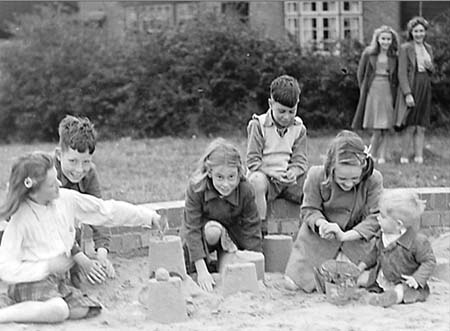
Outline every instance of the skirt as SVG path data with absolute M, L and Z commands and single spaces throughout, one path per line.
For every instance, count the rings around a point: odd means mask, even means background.
M 389 80 L 387 75 L 376 75 L 373 80 L 368 92 L 366 100 L 363 122 L 363 129 L 390 129 L 393 125 L 393 113 L 394 115 L 393 99 Z
M 46 301 L 53 298 L 61 297 L 67 304 L 70 310 L 77 308 L 90 308 L 87 317 L 92 317 L 98 315 L 102 309 L 100 304 L 69 284 L 68 277 L 59 277 L 55 275 L 51 275 L 43 280 L 34 282 L 13 284 L 8 287 L 8 296 L 14 303 L 18 303 L 26 301 Z
M 430 125 L 431 99 L 432 96 L 431 91 L 431 83 L 430 78 L 427 72 L 416 72 L 413 86 L 412 93 L 415 103 L 415 107 L 411 108 L 409 113 L 406 119 L 406 126 L 421 126 L 426 127 Z

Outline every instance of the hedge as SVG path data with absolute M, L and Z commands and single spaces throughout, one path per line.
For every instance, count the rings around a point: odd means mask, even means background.
M 234 132 L 244 133 L 248 121 L 252 114 L 266 112 L 269 86 L 272 79 L 282 74 L 290 74 L 298 79 L 303 90 L 298 112 L 310 129 L 344 128 L 349 127 L 356 105 L 359 93 L 356 81 L 356 68 L 363 45 L 353 41 L 341 42 L 340 56 L 307 53 L 289 41 L 279 42 L 265 38 L 240 21 L 228 17 L 201 15 L 181 25 L 149 34 L 131 34 L 121 40 L 110 35 L 106 29 L 83 23 L 74 16 L 59 12 L 53 8 L 43 7 L 34 14 L 19 16 L 13 27 L 17 38 L 0 49 L 1 84 L 0 89 L 0 140 L 7 141 L 56 140 L 58 121 L 67 113 L 89 117 L 96 125 L 103 137 L 153 137 L 167 135 L 187 136 L 194 135 L 213 135 Z M 440 18 L 439 30 L 434 30 L 430 39 L 437 50 L 438 73 L 434 82 L 434 97 L 433 126 L 448 127 L 450 123 L 448 115 L 449 51 L 448 31 L 450 21 L 447 16 Z

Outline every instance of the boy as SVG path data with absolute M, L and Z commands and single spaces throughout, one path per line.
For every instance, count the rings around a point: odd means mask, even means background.
M 379 202 L 380 212 L 378 219 L 381 229 L 381 233 L 372 252 L 357 266 L 362 271 L 375 265 L 378 273 L 376 277 L 377 285 L 385 292 L 369 297 L 369 304 L 385 307 L 400 303 L 411 303 L 426 300 L 430 292 L 427 282 L 435 267 L 436 261 L 431 245 L 426 236 L 417 232 L 418 225 L 425 206 L 425 201 L 419 199 L 417 194 L 411 189 L 386 190 L 382 195 Z
M 59 145 L 55 151 L 55 166 L 57 170 L 58 179 L 61 183 L 61 187 L 71 189 L 100 198 L 101 194 L 100 186 L 95 166 L 92 162 L 92 157 L 95 150 L 96 140 L 97 135 L 93 125 L 87 118 L 81 118 L 68 115 L 60 122 L 58 130 L 59 136 Z M 109 229 L 103 227 L 89 226 L 92 228 L 94 244 L 97 254 L 96 261 L 90 260 L 80 249 L 81 231 L 77 228 L 76 241 L 71 253 L 78 265 L 91 283 L 100 283 L 104 281 L 106 276 L 113 278 L 115 274 L 114 268 L 111 263 L 107 258 L 110 238 Z M 80 270 L 75 266 L 71 271 L 71 276 L 72 282 L 75 287 L 79 287 L 80 283 Z
M 255 198 L 258 210 L 262 223 L 263 236 L 267 234 L 267 202 L 282 197 L 293 202 L 300 204 L 302 200 L 304 176 L 307 169 L 307 141 L 306 128 L 300 118 L 296 114 L 301 90 L 296 79 L 287 75 L 283 75 L 272 81 L 270 88 L 269 110 L 261 115 L 253 115 L 247 127 L 248 136 L 247 157 L 248 177 L 255 190 Z

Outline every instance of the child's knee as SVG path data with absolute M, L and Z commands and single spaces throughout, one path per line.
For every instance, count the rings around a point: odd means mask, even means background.
M 210 221 L 205 225 L 204 229 L 204 233 L 206 241 L 208 245 L 212 246 L 216 245 L 219 241 L 222 233 L 222 225 L 219 223 L 215 221 Z
M 248 179 L 251 184 L 252 184 L 254 188 L 256 193 L 265 193 L 267 190 L 268 183 L 266 175 L 263 173 L 258 171 L 256 172 L 251 173 Z
M 70 310 L 68 304 L 61 298 L 55 298 L 49 300 L 44 303 L 47 307 L 47 311 L 51 311 L 51 314 L 49 314 L 50 318 L 48 322 L 52 323 L 56 323 L 61 322 L 69 318 L 70 314 Z

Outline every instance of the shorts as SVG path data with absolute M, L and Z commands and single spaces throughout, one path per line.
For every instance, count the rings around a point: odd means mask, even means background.
M 282 198 L 295 203 L 300 204 L 302 203 L 303 195 L 303 186 L 305 178 L 305 173 L 297 178 L 296 183 L 289 185 L 281 183 L 273 178 L 266 176 L 269 186 L 268 184 L 267 200 L 272 201 L 278 198 Z

